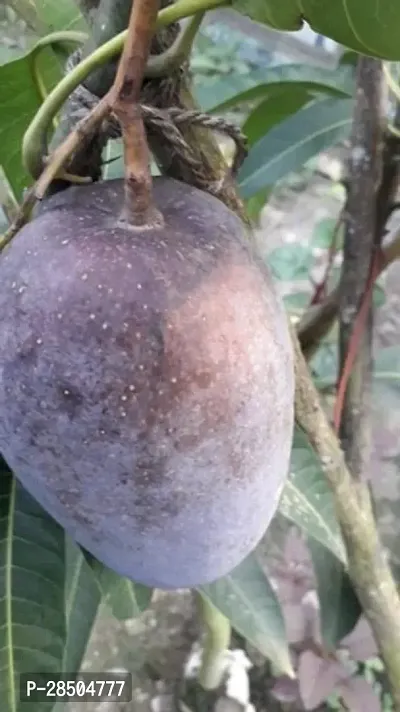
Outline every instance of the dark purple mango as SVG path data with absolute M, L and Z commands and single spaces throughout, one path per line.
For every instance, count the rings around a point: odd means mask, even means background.
M 155 201 L 166 219 L 163 229 L 134 229 L 118 222 L 123 198 L 123 181 L 73 187 L 48 199 L 41 214 L 21 230 L 0 258 L 0 451 L 25 487 L 76 541 L 113 570 L 138 582 L 163 588 L 193 587 L 217 579 L 231 570 L 256 546 L 275 514 L 288 471 L 292 438 L 294 389 L 293 358 L 285 314 L 267 270 L 252 249 L 242 222 L 216 198 L 175 180 L 156 178 L 154 188 Z

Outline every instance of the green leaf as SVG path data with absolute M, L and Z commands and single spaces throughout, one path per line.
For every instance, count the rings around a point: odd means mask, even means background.
M 34 25 L 39 34 L 43 35 L 51 32 L 63 30 L 86 30 L 87 26 L 75 0 L 35 0 L 32 2 L 17 0 L 14 4 L 14 8 L 17 13 L 22 19 L 27 20 L 30 25 Z
M 268 258 L 268 263 L 276 278 L 282 281 L 290 281 L 302 279 L 306 279 L 309 273 L 310 265 L 313 260 L 313 256 L 309 248 L 305 246 L 297 244 L 284 245 L 276 248 L 269 253 Z
M 302 13 L 297 1 L 291 0 L 279 0 L 279 3 L 275 0 L 233 0 L 232 7 L 236 10 L 249 17 L 253 20 L 260 23 L 266 24 L 278 30 L 294 31 L 299 30 L 302 26 Z
M 123 147 L 122 139 L 114 139 L 108 141 L 103 153 L 103 167 L 102 176 L 103 180 L 119 179 L 124 177 L 124 170 Z
M 314 539 L 309 538 L 308 542 L 313 562 L 314 571 L 316 576 L 318 595 L 320 607 L 320 615 L 322 636 L 325 643 L 331 650 L 335 650 L 339 642 L 353 630 L 361 615 L 362 609 L 349 577 L 344 568 L 343 564 L 324 546 Z
M 248 138 L 249 146 L 253 145 L 277 124 L 298 111 L 313 98 L 308 90 L 302 86 L 285 84 L 272 85 L 266 93 L 263 100 L 249 115 L 241 128 Z
M 111 139 L 107 144 L 103 152 L 103 160 L 102 179 L 107 180 L 120 179 L 124 177 L 124 165 L 123 146 L 122 139 Z M 150 167 L 152 176 L 161 175 L 157 165 L 153 159 L 151 159 Z
M 310 158 L 346 137 L 351 124 L 351 110 L 354 103 L 350 100 L 338 100 L 330 98 L 315 101 L 272 128 L 262 139 L 254 144 L 242 166 L 238 176 L 240 191 L 243 197 L 247 198 L 261 189 L 278 181 L 290 172 L 299 170 Z
M 62 669 L 65 672 L 72 672 L 80 670 L 83 657 L 88 643 L 101 601 L 101 593 L 93 572 L 84 557 L 80 549 L 70 538 L 66 536 L 66 594 L 65 609 L 67 628 L 67 638 L 64 650 Z
M 121 620 L 138 617 L 143 612 L 147 609 L 151 602 L 153 593 L 153 589 L 120 576 L 104 565 L 94 557 L 87 550 L 81 549 L 86 560 L 93 572 L 105 601 L 111 608 L 115 617 Z
M 257 69 L 245 75 L 232 74 L 225 78 L 216 78 L 213 82 L 196 88 L 196 97 L 203 110 L 217 112 L 225 111 L 241 104 L 260 100 L 273 89 L 280 86 L 301 88 L 313 94 L 322 94 L 331 95 L 341 98 L 352 97 L 354 90 L 354 74 L 353 69 L 345 66 L 334 70 L 314 67 L 310 65 L 290 64 L 286 64 L 266 69 Z
M 322 34 L 347 47 L 363 54 L 374 55 L 386 59 L 395 61 L 400 59 L 400 49 L 398 39 L 398 29 L 400 25 L 400 4 L 391 0 L 381 0 L 377 4 L 376 0 L 345 0 L 333 4 L 331 0 L 289 0 L 285 0 L 299 5 L 305 19 L 315 32 Z M 273 4 L 276 0 L 270 0 Z
M 125 578 L 118 577 L 111 589 L 110 593 L 105 597 L 105 601 L 112 611 L 114 616 L 119 620 L 126 620 L 138 617 L 150 606 L 154 590 L 141 584 L 133 582 Z
M 332 39 L 348 48 L 367 55 L 373 55 L 386 59 L 395 61 L 400 59 L 400 49 L 398 41 L 398 29 L 400 25 L 400 6 L 398 2 L 391 0 L 344 0 L 339 3 L 331 0 L 274 0 L 233 0 L 233 7 L 257 22 L 263 23 L 279 30 L 293 31 L 301 27 L 304 19 L 314 31 Z
M 258 224 L 260 219 L 261 213 L 263 209 L 267 203 L 271 193 L 272 192 L 268 189 L 263 189 L 256 194 L 245 201 L 246 211 L 248 217 L 253 223 Z
M 341 56 L 339 62 L 339 66 L 349 66 L 356 67 L 359 59 L 359 55 L 358 53 L 351 50 L 345 50 Z
M 292 670 L 287 642 L 283 617 L 278 599 L 265 573 L 258 562 L 255 554 L 251 554 L 237 567 L 230 574 L 215 582 L 199 588 L 209 599 L 230 621 L 233 627 L 253 645 L 272 661 L 279 671 L 284 674 L 290 674 Z
M 346 554 L 338 523 L 335 514 L 333 499 L 318 459 L 303 433 L 297 429 L 295 434 L 292 452 L 290 475 L 286 483 L 279 507 L 281 514 L 300 528 L 308 537 L 312 537 L 328 549 L 342 562 L 346 564 Z
M 64 588 L 65 576 L 65 538 L 63 529 L 50 517 L 22 487 L 2 460 L 0 476 L 0 603 L 0 686 L 2 701 L 1 712 L 39 712 L 36 703 L 19 702 L 19 674 L 38 672 L 57 674 L 61 671 L 65 641 Z M 53 702 L 42 704 L 40 712 L 51 709 Z
M 3 169 L 17 199 L 20 199 L 24 188 L 28 187 L 32 181 L 22 165 L 21 146 L 24 134 L 30 122 L 41 104 L 41 98 L 33 80 L 31 57 L 30 53 L 7 64 L 0 66 L 0 165 Z M 39 67 L 43 84 L 48 90 L 52 88 L 61 76 L 61 69 L 52 52 L 46 49 L 40 54 Z

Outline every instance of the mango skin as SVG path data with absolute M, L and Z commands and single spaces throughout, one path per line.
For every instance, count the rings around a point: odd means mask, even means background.
M 22 484 L 77 542 L 114 571 L 135 581 L 165 589 L 199 586 L 223 576 L 240 563 L 259 542 L 275 513 L 288 472 L 292 438 L 294 389 L 293 358 L 286 318 L 269 273 L 252 250 L 242 222 L 216 198 L 172 179 L 156 178 L 154 186 L 155 199 L 165 218 L 164 229 L 134 230 L 118 222 L 123 196 L 122 180 L 71 188 L 48 199 L 41 214 L 21 230 L 0 257 L 0 450 Z

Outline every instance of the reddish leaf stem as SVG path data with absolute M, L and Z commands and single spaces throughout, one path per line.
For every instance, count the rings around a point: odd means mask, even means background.
M 344 401 L 348 383 L 356 359 L 361 338 L 365 328 L 368 315 L 371 304 L 374 284 L 382 269 L 383 263 L 383 256 L 381 252 L 377 252 L 373 261 L 360 308 L 355 321 L 353 330 L 349 341 L 347 354 L 344 362 L 338 385 L 333 417 L 334 429 L 337 434 L 339 431 L 344 404 Z

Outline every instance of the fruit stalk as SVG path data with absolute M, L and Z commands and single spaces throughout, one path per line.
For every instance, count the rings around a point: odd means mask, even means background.
M 231 634 L 231 628 L 229 620 L 201 593 L 197 591 L 197 599 L 200 616 L 206 631 L 206 635 L 202 655 L 201 667 L 198 678 L 200 685 L 206 690 L 215 690 L 221 685 L 224 673 L 224 658 L 226 651 L 229 647 Z
M 112 111 L 117 117 L 121 126 L 124 148 L 125 176 L 125 199 L 121 218 L 133 226 L 153 225 L 162 222 L 161 217 L 154 205 L 152 197 L 152 182 L 148 147 L 141 109 L 139 103 L 141 87 L 150 50 L 152 38 L 155 32 L 159 0 L 135 0 L 132 5 L 127 35 L 112 91 Z

